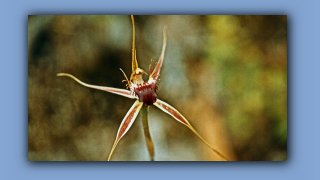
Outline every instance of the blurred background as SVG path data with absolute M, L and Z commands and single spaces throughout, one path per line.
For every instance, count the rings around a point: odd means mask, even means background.
M 280 161 L 287 160 L 287 16 L 162 16 L 135 16 L 137 59 L 140 67 L 147 72 L 151 59 L 157 61 L 160 55 L 163 38 L 163 28 L 167 25 L 168 41 L 160 77 L 161 81 L 159 86 L 158 97 L 177 109 L 210 144 L 231 160 L 250 161 Z M 123 69 L 129 77 L 131 73 L 132 26 L 130 16 L 41 16 L 28 16 L 28 160 L 33 161 L 106 161 L 109 154 L 121 122 L 135 100 L 98 90 L 85 87 L 68 77 L 56 77 L 57 73 L 69 73 L 86 83 L 95 85 L 121 88 L 125 89 L 125 78 L 119 68 Z M 186 127 L 153 105 L 149 112 L 149 125 L 155 148 L 155 161 L 207 161 L 222 160 Z M 114 152 L 111 160 L 120 161 L 149 161 L 149 156 L 143 133 L 142 122 L 139 115 L 128 133 L 122 138 Z

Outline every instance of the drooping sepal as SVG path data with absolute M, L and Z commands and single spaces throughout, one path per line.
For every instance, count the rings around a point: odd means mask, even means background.
M 138 114 L 143 104 L 143 103 L 136 100 L 132 107 L 130 109 L 127 113 L 122 122 L 118 130 L 117 136 L 111 151 L 109 155 L 108 160 L 109 161 L 112 155 L 114 150 L 121 138 L 125 135 L 132 125 Z
M 214 148 L 199 135 L 198 133 L 191 125 L 184 116 L 183 116 L 174 108 L 168 104 L 158 99 L 157 100 L 154 104 L 156 106 L 162 110 L 166 113 L 170 115 L 175 119 L 186 126 L 196 134 L 202 141 L 216 153 L 222 158 L 225 160 L 229 161 L 228 159 L 217 150 Z
M 137 97 L 133 95 L 132 94 L 129 90 L 114 88 L 108 87 L 98 86 L 87 84 L 81 81 L 72 75 L 70 74 L 64 73 L 60 73 L 56 75 L 59 76 L 67 76 L 73 79 L 82 85 L 90 88 L 97 89 L 105 91 L 116 94 L 127 97 L 132 99 L 136 99 Z

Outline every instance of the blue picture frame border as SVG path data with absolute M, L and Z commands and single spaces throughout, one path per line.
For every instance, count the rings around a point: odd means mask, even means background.
M 202 0 L 194 1 L 149 1 L 145 0 L 131 1 L 104 1 L 92 0 L 87 2 L 73 0 L 69 1 L 63 0 L 48 1 L 33 0 L 19 2 L 13 1 L 1 3 L 1 26 L 0 30 L 1 42 L 1 69 L 0 73 L 1 83 L 1 128 L 0 135 L 1 148 L 0 179 L 116 179 L 120 178 L 141 179 L 162 179 L 166 178 L 193 179 L 209 178 L 214 179 L 258 179 L 262 180 L 279 179 L 320 179 L 318 162 L 320 149 L 319 133 L 320 121 L 319 115 L 320 89 L 319 71 L 320 61 L 317 51 L 319 47 L 319 34 L 320 30 L 319 15 L 320 1 L 312 0 L 299 1 L 281 0 L 258 1 L 250 0 L 238 1 L 234 0 L 218 1 L 206 1 Z M 288 160 L 283 162 L 29 162 L 27 153 L 28 141 L 28 91 L 28 49 L 28 15 L 39 15 L 41 14 L 231 14 L 244 15 L 248 14 L 265 15 L 288 15 L 288 25 Z

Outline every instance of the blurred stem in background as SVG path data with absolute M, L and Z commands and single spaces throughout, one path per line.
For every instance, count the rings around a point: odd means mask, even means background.
M 144 132 L 145 137 L 148 150 L 150 156 L 150 160 L 153 161 L 154 161 L 154 147 L 153 143 L 149 129 L 148 121 L 149 107 L 150 106 L 142 106 L 141 111 L 140 111 L 142 119 Z

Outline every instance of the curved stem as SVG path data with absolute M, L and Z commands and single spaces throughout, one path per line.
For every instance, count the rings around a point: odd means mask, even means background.
M 148 119 L 149 106 L 145 106 L 143 105 L 140 112 L 141 112 L 142 119 L 144 132 L 145 137 L 147 146 L 151 161 L 154 161 L 154 147 L 150 132 L 149 130 Z

